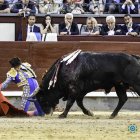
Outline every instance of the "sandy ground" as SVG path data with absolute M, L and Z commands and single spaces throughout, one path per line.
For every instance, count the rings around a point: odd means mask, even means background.
M 57 115 L 61 113 L 54 113 L 53 116 L 38 117 L 24 118 L 9 118 L 1 117 L 0 120 L 0 140 L 140 140 L 140 112 L 131 112 L 125 111 L 127 112 L 120 112 L 118 116 L 114 119 L 108 119 L 111 112 L 96 112 L 94 113 L 94 117 L 89 117 L 85 115 L 82 114 L 82 112 L 70 112 L 67 119 L 59 119 Z M 132 124 L 133 124 L 137 127 L 137 131 L 133 132 L 128 131 L 128 127 Z

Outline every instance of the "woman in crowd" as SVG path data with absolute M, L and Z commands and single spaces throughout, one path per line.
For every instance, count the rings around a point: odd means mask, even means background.
M 89 4 L 89 11 L 90 11 L 94 14 L 98 15 L 99 14 L 103 14 L 104 10 L 104 1 L 102 0 L 91 0 Z
M 71 13 L 76 14 L 83 14 L 84 12 L 82 5 L 83 4 L 78 3 L 74 0 L 66 0 L 66 3 L 64 3 L 60 11 L 61 14 Z
M 53 33 L 57 33 L 57 30 L 55 25 L 53 24 L 52 23 L 52 19 L 50 15 L 46 15 L 44 19 L 44 21 L 41 26 L 40 28 L 41 34 Z
M 100 33 L 100 28 L 99 27 L 96 19 L 92 17 L 88 17 L 86 21 L 86 25 L 82 25 L 80 33 L 82 35 L 99 35 Z
M 39 6 L 39 12 L 45 14 L 59 14 L 60 10 L 60 4 L 55 2 L 54 0 L 43 0 L 43 3 L 40 3 Z

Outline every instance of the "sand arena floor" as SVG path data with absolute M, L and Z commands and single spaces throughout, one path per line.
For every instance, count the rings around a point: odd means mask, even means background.
M 90 117 L 85 115 L 84 116 L 82 112 L 70 112 L 67 119 L 59 119 L 57 114 L 61 114 L 56 112 L 52 115 L 54 116 L 37 117 L 25 118 L 10 118 L 0 117 L 0 140 L 140 140 L 140 112 L 133 112 L 125 111 L 121 112 L 120 112 L 118 116 L 114 119 L 109 119 L 109 114 L 110 116 L 111 112 L 96 112 L 94 113 L 94 117 Z M 132 130 L 130 131 L 129 129 L 128 131 L 128 126 Z

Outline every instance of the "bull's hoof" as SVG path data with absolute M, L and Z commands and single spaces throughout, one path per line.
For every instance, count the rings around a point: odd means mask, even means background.
M 109 118 L 109 119 L 113 119 L 118 115 L 116 114 L 117 115 L 112 114 L 111 115 Z
M 82 112 L 84 113 L 84 114 L 89 116 L 93 116 L 93 113 L 88 110 L 86 110 Z
M 58 117 L 62 119 L 68 117 L 66 115 L 62 113 L 63 114 L 58 115 L 60 116 Z
M 114 119 L 116 117 L 111 115 L 109 118 L 110 119 Z
M 93 116 L 95 115 L 91 112 L 89 110 L 87 115 L 89 116 Z

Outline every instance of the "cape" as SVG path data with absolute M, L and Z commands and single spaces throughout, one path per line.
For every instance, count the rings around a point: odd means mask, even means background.
M 5 96 L 3 96 L 3 95 L 0 91 L 0 116 L 15 117 L 28 117 L 29 115 L 25 112 L 24 111 L 17 108 L 13 106 Z

